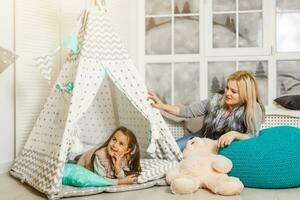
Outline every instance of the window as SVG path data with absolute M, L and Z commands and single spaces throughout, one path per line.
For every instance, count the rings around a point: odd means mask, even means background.
M 277 0 L 276 12 L 277 14 L 277 29 L 276 41 L 277 49 L 276 61 L 277 69 L 277 84 L 276 95 L 277 97 L 287 95 L 300 94 L 300 44 L 299 40 L 300 36 L 300 2 L 296 0 L 287 1 L 281 0 Z
M 200 21 L 199 0 L 188 0 L 184 1 L 180 0 L 145 0 L 144 14 L 145 22 L 144 30 L 145 46 L 145 66 L 146 82 L 148 89 L 156 92 L 164 102 L 171 103 L 187 104 L 195 101 L 199 101 L 200 97 L 200 79 L 199 75 L 200 71 L 200 32 L 199 28 Z M 186 73 L 181 73 L 183 68 Z
M 145 31 L 146 55 L 177 54 L 195 54 L 199 53 L 199 9 L 198 0 L 189 0 L 185 1 L 179 0 L 145 0 Z
M 229 75 L 237 70 L 247 70 L 252 72 L 256 77 L 256 78 L 260 92 L 260 94 L 264 94 L 262 97 L 264 104 L 267 105 L 268 103 L 268 61 L 264 60 L 241 60 L 239 61 L 216 61 L 208 62 L 208 84 L 209 82 L 208 88 L 209 96 L 224 89 L 226 86 L 226 79 Z
M 208 56 L 229 55 L 266 55 L 270 53 L 271 49 L 270 42 L 267 36 L 268 34 L 268 8 L 266 5 L 266 1 L 262 0 L 207 0 L 206 4 L 205 15 L 206 21 L 205 27 L 207 27 L 206 32 L 206 53 Z
M 277 3 L 277 51 L 280 52 L 299 52 L 300 50 L 300 44 L 299 40 L 300 36 L 300 2 L 296 0 L 286 1 L 282 0 L 278 0 Z
M 273 99 L 281 95 L 294 94 L 300 94 L 300 43 L 298 39 L 300 35 L 300 2 L 296 0 L 287 1 L 283 0 L 272 1 L 264 0 L 164 0 L 144 0 L 142 18 L 144 22 L 143 39 L 142 43 L 145 49 L 142 60 L 146 74 L 146 82 L 148 89 L 153 90 L 159 94 L 166 103 L 187 104 L 209 97 L 213 93 L 224 88 L 227 76 L 237 70 L 243 69 L 252 71 L 256 76 L 261 94 L 268 110 L 278 109 L 273 105 Z

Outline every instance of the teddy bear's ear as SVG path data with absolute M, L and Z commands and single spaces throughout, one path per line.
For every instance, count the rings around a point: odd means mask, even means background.
M 186 146 L 187 148 L 192 146 L 195 145 L 204 144 L 204 143 L 203 139 L 199 138 L 200 137 L 196 137 L 192 139 L 187 142 Z
M 186 144 L 186 149 L 190 149 L 191 147 L 195 142 L 195 141 L 196 140 L 193 139 L 189 140 Z
M 204 139 L 206 138 L 204 138 L 196 137 L 192 139 L 195 140 L 196 143 L 203 144 L 204 143 Z

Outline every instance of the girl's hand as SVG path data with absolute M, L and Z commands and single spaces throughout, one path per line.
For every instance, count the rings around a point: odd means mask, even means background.
M 162 109 L 164 104 L 162 102 L 154 92 L 148 92 L 148 99 L 154 101 L 151 103 L 151 107 L 152 105 L 153 107 L 158 109 Z
M 124 178 L 118 180 L 118 185 L 120 185 L 131 184 L 136 183 L 137 179 L 137 176 L 135 175 L 130 175 L 128 176 L 127 176 Z
M 218 148 L 222 148 L 226 145 L 230 145 L 235 138 L 236 140 L 237 134 L 238 133 L 234 131 L 230 131 L 226 133 L 219 138 L 217 144 Z
M 124 154 L 120 155 L 117 153 L 115 151 L 112 157 L 112 161 L 115 169 L 115 173 L 118 174 L 122 169 L 121 160 L 124 156 Z

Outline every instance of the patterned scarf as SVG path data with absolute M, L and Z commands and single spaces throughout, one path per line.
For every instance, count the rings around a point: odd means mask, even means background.
M 200 131 L 200 137 L 205 137 L 213 139 L 217 139 L 222 135 L 229 131 L 237 131 L 242 133 L 246 132 L 246 127 L 244 121 L 244 114 L 245 116 L 244 110 L 244 106 L 239 106 L 235 107 L 231 113 L 229 113 L 229 115 L 225 117 L 225 113 L 226 111 L 225 109 L 220 107 L 219 103 L 223 95 L 217 94 L 213 96 L 213 97 L 209 104 L 208 108 L 208 112 L 206 116 L 205 116 L 203 128 Z

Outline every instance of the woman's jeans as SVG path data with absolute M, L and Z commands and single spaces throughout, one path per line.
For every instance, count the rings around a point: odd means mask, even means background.
M 176 140 L 177 143 L 181 151 L 183 151 L 186 146 L 186 144 L 187 142 L 195 137 L 199 136 L 199 134 L 200 136 L 199 131 L 195 131 L 197 132 L 191 133 Z

